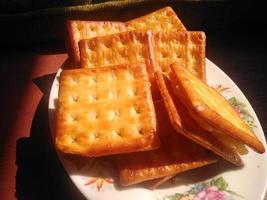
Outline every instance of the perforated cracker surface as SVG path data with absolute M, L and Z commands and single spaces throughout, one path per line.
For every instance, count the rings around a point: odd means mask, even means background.
M 126 26 L 127 30 L 151 30 L 157 32 L 173 32 L 186 31 L 186 29 L 176 14 L 172 9 L 171 7 L 167 7 L 160 9 L 141 17 L 126 22 Z
M 58 148 L 64 152 L 78 154 L 88 156 L 95 156 L 147 150 L 158 148 L 159 142 L 156 130 L 156 120 L 155 113 L 150 91 L 150 86 L 145 68 L 141 63 L 135 65 L 114 67 L 93 69 L 80 69 L 63 71 L 60 79 L 59 106 L 57 114 L 56 133 L 56 144 Z
M 83 40 L 79 43 L 81 54 L 81 67 L 86 68 L 90 68 L 104 66 L 133 63 L 146 63 L 146 60 L 149 56 L 149 42 L 151 38 L 150 32 L 125 32 L 123 33 L 115 34 L 102 37 L 98 37 L 91 39 L 87 40 Z
M 121 32 L 126 30 L 125 24 L 121 22 L 103 21 L 82 21 L 72 20 L 67 22 L 67 26 L 71 48 L 72 57 L 76 63 L 80 61 L 80 54 L 79 49 L 78 42 L 83 39 L 87 39 L 92 38 L 98 36 L 102 36 L 116 33 Z
M 121 33 L 85 40 L 80 41 L 79 45 L 81 54 L 81 67 L 86 68 L 103 67 L 123 64 L 138 63 L 146 63 L 147 70 L 153 87 L 154 71 L 153 65 L 151 65 L 152 61 L 151 62 L 152 56 L 151 45 L 152 33 L 149 31 L 143 32 L 139 32 L 134 31 L 128 32 Z
M 206 46 L 205 36 L 204 32 L 189 32 L 179 33 L 158 33 L 153 36 L 153 40 L 154 58 L 155 63 L 163 72 L 170 73 L 170 65 L 175 62 L 177 62 L 183 66 L 203 80 L 205 80 L 205 44 Z

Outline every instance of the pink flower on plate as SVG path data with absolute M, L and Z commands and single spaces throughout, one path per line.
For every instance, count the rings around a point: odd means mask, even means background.
M 242 119 L 243 115 L 243 114 L 240 107 L 238 106 L 233 106 L 234 110 L 239 114 Z
M 196 197 L 195 195 L 194 200 L 225 200 L 225 194 L 223 192 L 219 191 L 217 187 L 216 186 L 212 186 L 212 187 L 205 188 L 205 189 L 196 194 Z

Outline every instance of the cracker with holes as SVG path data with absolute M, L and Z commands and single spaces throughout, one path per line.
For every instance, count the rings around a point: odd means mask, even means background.
M 240 156 L 233 146 L 229 145 L 227 141 L 222 140 L 215 134 L 210 134 L 206 131 L 201 128 L 192 118 L 189 114 L 187 109 L 181 102 L 180 98 L 177 97 L 174 92 L 178 88 L 173 88 L 170 79 L 161 72 L 158 71 L 154 74 L 166 109 L 170 120 L 172 125 L 177 132 L 176 134 L 181 134 L 196 143 L 209 150 L 230 162 L 238 166 L 242 166 L 243 164 Z
M 181 31 L 185 33 L 186 29 L 176 14 L 171 7 L 165 7 L 161 9 L 160 9 L 141 17 L 133 19 L 127 22 L 126 23 L 126 29 L 129 30 L 151 30 L 155 32 L 179 32 Z
M 81 68 L 92 68 L 97 67 L 110 66 L 122 64 L 137 63 L 145 63 L 150 66 L 151 58 L 151 52 L 150 48 L 151 44 L 151 32 L 149 31 L 141 32 L 133 31 L 100 37 L 96 37 L 91 39 L 79 41 L 79 45 L 81 54 Z M 152 73 L 151 69 L 149 66 L 148 71 L 151 75 Z
M 197 124 L 205 130 L 209 132 L 214 132 L 216 136 L 222 140 L 227 141 L 231 145 L 235 147 L 240 154 L 245 153 L 243 145 L 246 144 L 257 152 L 260 153 L 264 153 L 265 150 L 263 145 L 254 133 L 252 129 L 240 118 L 238 114 L 223 96 L 216 90 L 206 84 L 200 80 L 189 71 L 183 67 L 177 64 L 173 64 L 171 67 L 172 71 L 171 76 L 171 81 L 175 88 L 175 94 L 180 98 L 182 102 L 189 112 L 190 116 L 195 120 Z
M 163 71 L 168 75 L 170 72 L 170 65 L 175 62 L 177 62 L 182 65 L 193 73 L 201 79 L 205 81 L 205 54 L 206 38 L 204 32 L 174 32 L 172 33 L 158 33 L 153 36 L 153 58 L 154 64 L 159 71 Z
M 216 162 L 216 157 L 210 152 L 180 134 L 176 133 L 175 129 L 171 125 L 162 102 L 157 102 L 155 105 L 157 114 L 159 130 L 159 134 L 161 141 L 161 145 L 159 149 L 145 152 L 138 152 L 116 156 L 117 165 L 118 165 L 120 181 L 122 185 L 129 185 L 150 180 L 162 178 L 161 180 L 157 180 L 153 183 L 149 182 L 149 186 L 154 188 L 178 173 L 204 166 Z
M 119 32 L 126 31 L 126 29 L 125 24 L 121 22 L 103 21 L 86 21 L 71 20 L 67 21 L 67 28 L 69 41 L 68 42 L 70 52 L 70 56 L 73 60 L 75 64 L 79 64 L 80 60 L 80 55 L 79 48 L 78 44 L 80 40 L 85 39 L 93 38 L 94 37 L 117 33 Z
M 134 65 L 126 65 L 103 68 L 81 69 L 67 70 L 63 71 L 60 77 L 59 94 L 59 102 L 56 120 L 56 144 L 57 148 L 66 153 L 76 154 L 93 157 L 121 153 L 152 150 L 159 147 L 159 140 L 156 125 L 156 118 L 150 90 L 150 85 L 146 69 L 144 64 L 136 64 Z
M 123 64 L 140 63 L 146 63 L 146 67 L 148 72 L 152 87 L 153 96 L 158 95 L 154 93 L 158 90 L 155 88 L 154 75 L 154 67 L 152 64 L 152 54 L 151 43 L 152 35 L 151 31 L 140 32 L 138 31 L 131 31 L 100 37 L 96 37 L 92 39 L 84 40 L 80 41 L 79 45 L 81 54 L 81 67 L 85 68 L 104 67 Z

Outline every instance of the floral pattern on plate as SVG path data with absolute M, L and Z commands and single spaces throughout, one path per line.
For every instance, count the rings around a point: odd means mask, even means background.
M 250 127 L 251 129 L 256 128 L 255 121 L 253 117 L 246 108 L 246 104 L 245 104 L 238 99 L 234 96 L 227 99 L 229 103 L 233 106 L 235 110 L 239 115 Z M 224 87 L 220 84 L 218 85 L 214 88 L 222 94 L 222 95 L 230 89 L 229 87 Z
M 77 156 L 70 156 L 68 157 L 64 157 L 67 158 L 75 167 L 76 171 L 85 171 L 90 174 L 90 176 L 86 177 L 84 182 L 84 186 L 90 186 L 89 188 L 98 192 L 102 191 L 108 188 L 110 189 L 109 185 L 113 185 L 114 181 L 113 179 L 108 172 L 111 171 L 111 173 L 113 168 L 110 164 L 110 161 L 106 159 L 100 158 L 85 158 Z
M 217 177 L 219 178 L 214 178 L 208 181 L 194 184 L 189 190 L 183 193 L 176 193 L 172 195 L 164 197 L 163 200 L 234 200 L 234 196 L 237 196 L 242 197 L 242 196 L 230 190 L 228 190 L 228 184 L 226 180 L 222 177 Z

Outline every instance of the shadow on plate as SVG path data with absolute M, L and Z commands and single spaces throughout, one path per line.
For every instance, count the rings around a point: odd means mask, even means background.
M 18 200 L 29 200 L 33 199 L 44 200 L 50 199 L 51 200 L 65 199 L 72 200 L 80 199 L 81 200 L 85 199 L 72 182 L 59 161 L 55 151 L 49 127 L 48 116 L 48 104 L 49 94 L 55 74 L 51 74 L 32 80 L 44 94 L 38 105 L 32 123 L 30 137 L 18 138 L 16 145 L 16 163 L 17 167 L 16 180 L 16 196 Z

